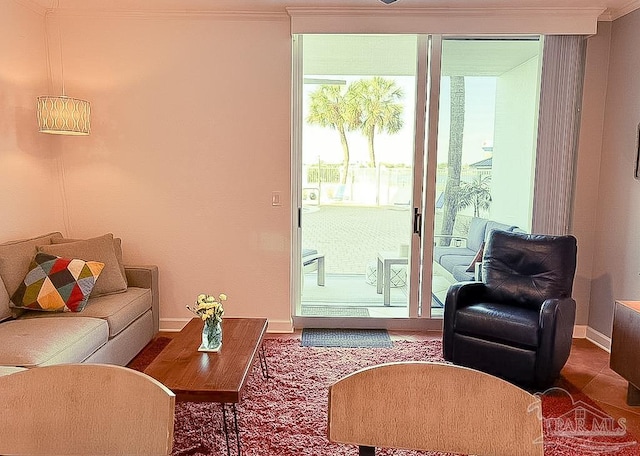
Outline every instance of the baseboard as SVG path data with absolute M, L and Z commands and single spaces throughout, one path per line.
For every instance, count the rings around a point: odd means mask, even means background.
M 575 325 L 574 327 L 573 334 L 573 338 L 586 338 L 587 330 L 587 326 L 585 325 Z
M 190 318 L 183 318 L 181 319 L 160 319 L 160 331 L 165 332 L 179 332 L 190 320 Z M 269 333 L 293 333 L 293 328 L 292 321 L 290 320 L 269 320 L 267 331 Z
M 294 333 L 293 323 L 291 319 L 286 320 L 268 320 L 268 324 L 267 333 Z
M 604 350 L 610 353 L 611 347 L 611 338 L 601 333 L 590 327 L 587 327 L 586 338 L 590 341 Z
M 163 332 L 179 332 L 190 320 L 190 318 L 172 319 L 164 319 L 160 318 L 160 326 L 159 330 Z

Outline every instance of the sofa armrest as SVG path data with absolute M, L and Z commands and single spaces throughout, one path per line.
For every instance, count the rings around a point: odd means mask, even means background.
M 438 245 L 438 240 L 450 239 L 450 246 L 455 247 L 466 248 L 467 244 L 467 238 L 462 237 L 455 235 L 437 234 L 433 235 L 434 241 L 434 245 Z
M 132 287 L 145 288 L 151 289 L 152 297 L 152 309 L 154 325 L 154 336 L 159 330 L 159 298 L 158 275 L 158 267 L 154 265 L 143 265 L 131 266 L 125 265 L 125 270 L 128 286 Z

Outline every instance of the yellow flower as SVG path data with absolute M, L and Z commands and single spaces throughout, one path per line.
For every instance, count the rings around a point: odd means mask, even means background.
M 213 295 L 198 294 L 194 309 L 188 305 L 185 307 L 204 321 L 211 319 L 215 322 L 221 321 L 224 314 L 224 310 L 222 302 L 227 300 L 227 295 L 221 292 L 216 299 Z

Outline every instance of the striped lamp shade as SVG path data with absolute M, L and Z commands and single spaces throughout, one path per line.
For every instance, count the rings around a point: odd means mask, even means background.
M 45 133 L 67 135 L 89 135 L 90 131 L 90 102 L 65 96 L 42 96 L 37 98 L 37 114 L 39 131 Z

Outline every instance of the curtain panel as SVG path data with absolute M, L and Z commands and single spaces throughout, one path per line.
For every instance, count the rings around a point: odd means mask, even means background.
M 578 143 L 586 45 L 585 36 L 563 36 L 553 35 L 545 37 L 542 64 L 540 100 L 532 229 L 533 233 L 558 234 L 558 235 L 570 233 L 576 159 Z

